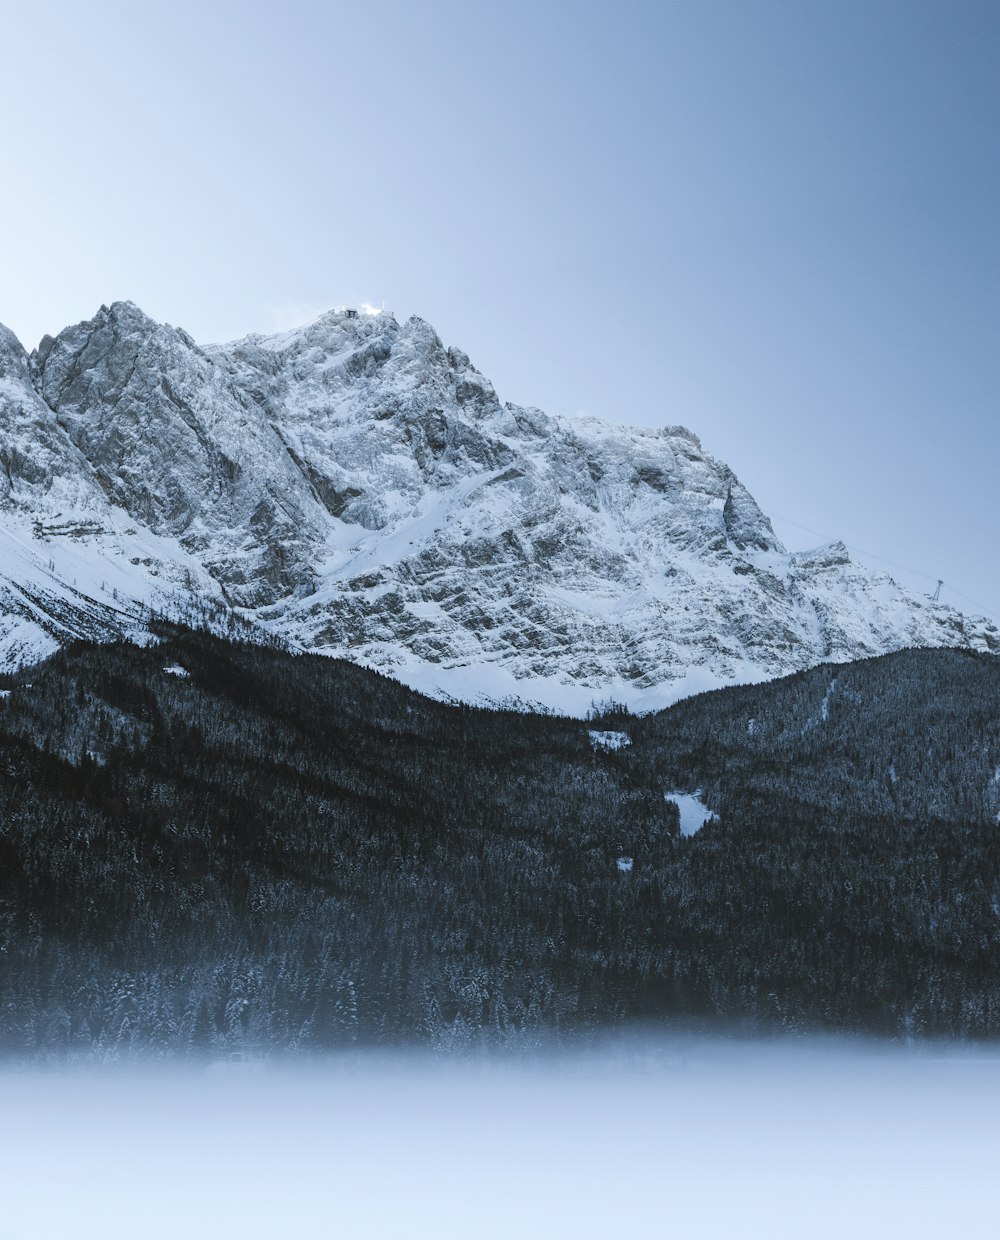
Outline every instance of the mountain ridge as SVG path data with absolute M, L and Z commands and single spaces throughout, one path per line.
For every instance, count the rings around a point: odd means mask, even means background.
M 998 627 L 915 595 L 852 561 L 842 543 L 790 555 L 746 487 L 684 427 L 632 428 L 504 403 L 462 350 L 447 347 L 424 319 L 329 312 L 302 329 L 201 347 L 184 330 L 156 323 L 131 302 L 115 302 L 87 321 L 45 338 L 30 357 L 6 328 L 0 337 L 0 507 L 5 515 L 0 570 L 0 661 L 12 667 L 75 636 L 144 639 L 147 612 L 207 605 L 296 647 L 350 658 L 439 696 L 465 700 L 519 700 L 582 715 L 593 701 L 614 698 L 644 710 L 714 685 L 765 679 L 829 660 L 845 661 L 908 646 L 955 646 L 1000 653 Z
M 359 1045 L 524 1046 L 647 1023 L 760 1031 L 872 1033 L 897 1038 L 997 1038 L 1000 1028 L 1000 660 L 966 651 L 907 651 L 847 665 L 824 665 L 759 686 L 731 686 L 638 718 L 619 710 L 589 721 L 439 703 L 349 662 L 230 641 L 156 622 L 159 647 L 75 643 L 29 671 L 3 678 L 0 699 L 0 1055 L 85 1059 L 301 1052 Z M 676 798 L 697 791 L 714 816 L 693 832 L 683 829 Z

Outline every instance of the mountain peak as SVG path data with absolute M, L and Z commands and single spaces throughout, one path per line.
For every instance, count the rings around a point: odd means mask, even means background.
M 120 321 L 129 321 L 156 324 L 138 305 L 130 300 L 115 300 L 109 305 L 102 305 L 98 314 Z
M 0 323 L 0 379 L 9 374 L 20 376 L 27 374 L 28 364 L 28 359 L 26 351 L 17 336 L 6 326 Z
M 161 323 L 151 317 L 134 302 L 127 300 L 116 300 L 109 304 L 102 304 L 91 319 L 82 321 L 73 328 L 65 329 L 59 336 L 66 336 L 68 332 L 76 331 L 93 333 L 108 328 L 118 334 L 127 335 L 135 334 L 150 335 L 158 332 L 174 330 L 166 324 Z

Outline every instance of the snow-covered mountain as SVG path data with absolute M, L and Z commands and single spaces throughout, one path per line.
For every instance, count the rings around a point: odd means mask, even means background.
M 847 660 L 909 646 L 962 646 L 1000 653 L 998 627 L 912 594 L 851 560 L 842 544 L 789 555 L 747 489 L 682 426 L 653 430 L 563 418 L 502 402 L 465 354 L 445 347 L 427 322 L 332 312 L 297 331 L 201 349 L 184 331 L 153 322 L 131 303 L 117 303 L 41 344 L 29 358 L 10 332 L 0 331 L 0 661 L 9 666 L 41 656 L 72 635 L 144 637 L 150 609 L 184 612 L 191 605 L 236 615 L 300 647 L 363 661 L 424 690 L 470 700 L 512 698 L 580 712 L 597 698 L 652 708 L 699 688 L 774 676 L 827 660 Z

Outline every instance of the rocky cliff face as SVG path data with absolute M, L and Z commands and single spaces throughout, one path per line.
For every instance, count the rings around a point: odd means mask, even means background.
M 178 542 L 132 520 L 125 507 L 114 502 L 115 489 L 124 496 L 118 468 L 111 464 L 110 475 L 87 453 L 92 446 L 85 435 L 75 443 L 72 423 L 49 405 L 34 385 L 41 353 L 30 359 L 11 333 L 0 325 L 0 668 L 9 669 L 44 657 L 64 642 L 78 638 L 146 640 L 149 609 L 182 611 L 224 605 L 218 583 Z M 101 391 L 98 380 L 81 364 L 81 382 Z
M 462 352 L 445 347 L 425 321 L 329 314 L 302 330 L 202 349 L 185 332 L 155 323 L 129 303 L 119 303 L 42 344 L 29 361 L 10 333 L 0 334 L 0 495 L 7 546 L 0 561 L 0 657 L 12 661 L 30 656 L 32 624 L 50 646 L 76 631 L 142 634 L 146 605 L 183 607 L 185 598 L 208 600 L 299 645 L 369 663 L 424 689 L 467 699 L 515 697 L 575 711 L 609 697 L 651 707 L 698 688 L 785 673 L 827 659 L 850 659 L 912 645 L 961 645 L 1000 652 L 997 627 L 924 600 L 852 562 L 841 545 L 789 556 L 748 491 L 681 426 L 655 431 L 550 416 L 504 403 Z M 45 595 L 29 606 L 17 592 L 38 577 Z
M 239 387 L 182 331 L 154 323 L 127 302 L 101 311 L 94 320 L 45 339 L 31 359 L 31 375 L 40 396 L 55 413 L 61 428 L 92 467 L 94 479 L 108 499 L 153 533 L 178 539 L 223 586 L 231 603 L 250 608 L 312 589 L 315 583 L 312 566 L 324 542 L 324 513 L 303 474 L 285 450 L 277 432 L 252 394 Z

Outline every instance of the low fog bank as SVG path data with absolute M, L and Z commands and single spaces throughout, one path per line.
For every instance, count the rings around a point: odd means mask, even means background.
M 899 1048 L 822 1040 L 750 1042 L 690 1037 L 619 1041 L 578 1054 L 515 1060 L 442 1060 L 427 1056 L 356 1055 L 291 1063 L 219 1064 L 207 1069 L 22 1071 L 0 1072 L 2 1240 L 237 1237 L 454 1238 L 531 1237 L 789 1237 L 935 1237 L 968 1234 L 987 1225 L 995 1215 L 995 1126 L 1000 1107 L 1000 1053 L 989 1049 Z

